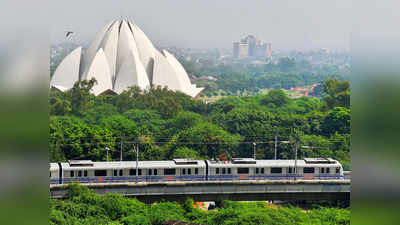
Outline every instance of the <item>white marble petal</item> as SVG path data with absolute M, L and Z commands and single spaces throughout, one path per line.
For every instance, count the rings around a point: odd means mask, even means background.
M 116 72 L 117 51 L 118 47 L 118 43 L 119 31 L 120 21 L 116 21 L 110 28 L 106 34 L 100 46 L 104 51 L 105 54 L 107 58 L 110 69 L 110 73 L 112 77 L 114 77 Z
M 112 24 L 116 22 L 117 21 L 113 21 L 103 27 L 101 31 L 97 34 L 95 39 L 90 45 L 84 52 L 81 62 L 80 71 L 80 79 L 82 80 L 86 79 L 86 75 L 90 65 L 98 50 L 104 38 L 104 37 Z
M 131 57 L 126 57 L 123 63 L 118 72 L 114 87 L 114 91 L 119 94 L 128 89 L 128 87 L 134 86 L 138 86 L 142 89 L 147 89 L 150 85 L 150 84 L 143 66 L 138 58 L 137 60 L 131 51 L 130 56 Z
M 96 95 L 99 95 L 106 91 L 112 90 L 112 80 L 110 72 L 110 70 L 106 56 L 102 48 L 101 50 L 101 47 L 98 51 L 91 64 L 87 74 L 87 80 L 90 80 L 93 76 L 97 81 L 97 85 L 93 86 L 92 93 Z
M 79 70 L 81 57 L 82 47 L 78 47 L 66 56 L 58 66 L 56 70 L 53 75 L 51 82 L 50 81 L 51 86 L 58 87 L 57 89 L 68 89 L 72 88 L 75 82 L 79 80 Z
M 144 66 L 149 77 L 149 80 L 152 81 L 153 77 L 153 71 L 154 71 L 153 67 L 155 54 L 157 51 L 150 40 L 148 38 L 144 32 L 137 26 L 131 23 L 130 24 L 133 31 L 133 35 L 136 42 L 140 58 Z
M 154 86 L 160 86 L 164 87 L 167 86 L 169 90 L 180 91 L 182 92 L 183 88 L 181 87 L 181 83 L 178 76 L 176 75 L 175 71 L 166 58 L 160 52 L 156 52 L 155 57 L 154 63 L 153 78 L 153 82 L 152 82 Z
M 176 75 L 178 78 L 181 84 L 181 88 L 182 88 L 180 91 L 189 95 L 193 97 L 197 96 L 203 89 L 204 88 L 197 88 L 196 85 L 192 84 L 188 75 L 185 70 L 181 64 L 172 54 L 165 50 L 163 50 L 163 53 L 168 61 L 175 71 Z
M 163 53 L 168 61 L 175 71 L 176 75 L 180 81 L 183 89 L 182 91 L 188 91 L 192 88 L 190 80 L 188 75 L 181 64 L 179 62 L 172 54 L 165 50 L 163 50 Z
M 132 54 L 136 56 L 139 57 L 139 55 L 136 43 L 131 30 L 129 27 L 128 23 L 125 21 L 123 21 L 120 31 L 119 36 L 118 48 L 117 63 L 117 73 L 127 57 L 131 57 L 131 53 Z

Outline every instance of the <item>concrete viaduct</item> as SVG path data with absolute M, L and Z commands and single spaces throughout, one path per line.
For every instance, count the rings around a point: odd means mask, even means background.
M 220 201 L 224 200 L 245 201 L 278 200 L 349 200 L 351 187 L 350 180 L 300 180 L 296 181 L 290 180 L 274 180 L 246 181 L 201 181 L 179 182 L 147 183 L 90 183 L 81 185 L 87 186 L 95 192 L 99 194 L 112 193 L 117 193 L 125 196 L 137 198 L 137 199 L 148 203 L 165 200 L 168 201 L 181 201 L 187 198 L 191 198 L 196 201 Z M 64 198 L 68 191 L 68 185 L 64 184 L 50 185 L 50 198 Z

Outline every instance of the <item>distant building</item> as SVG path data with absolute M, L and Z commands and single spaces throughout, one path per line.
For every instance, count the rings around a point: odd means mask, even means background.
M 240 43 L 239 46 L 239 54 L 238 58 L 247 58 L 251 55 L 249 55 L 250 50 L 249 49 L 249 45 L 247 44 Z
M 240 43 L 238 42 L 234 42 L 233 45 L 233 56 L 236 58 L 240 57 L 239 56 L 239 47 Z
M 251 58 L 249 57 L 258 58 L 271 58 L 271 43 L 266 43 L 256 39 L 253 35 L 248 35 L 239 42 L 234 42 L 233 45 L 233 55 L 235 58 L 242 59 Z

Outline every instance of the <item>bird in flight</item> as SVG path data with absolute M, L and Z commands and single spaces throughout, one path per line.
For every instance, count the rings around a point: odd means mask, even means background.
M 75 33 L 72 31 L 67 31 L 66 33 L 66 37 L 68 37 L 73 34 Z

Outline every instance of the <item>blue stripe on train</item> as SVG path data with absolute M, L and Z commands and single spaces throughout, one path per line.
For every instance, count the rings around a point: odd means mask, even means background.
M 99 183 L 121 181 L 130 181 L 155 180 L 194 180 L 205 179 L 205 176 L 163 176 L 141 177 L 137 177 L 131 176 L 133 177 L 109 177 L 87 178 L 63 178 L 61 179 L 63 183 L 80 182 L 84 182 L 88 183 L 90 182 Z M 264 176 L 260 175 L 252 176 L 244 175 L 246 179 L 252 178 L 259 179 L 275 179 L 294 178 L 296 175 L 282 175 Z M 244 176 L 242 175 L 212 175 L 207 177 L 210 179 L 234 179 L 243 180 L 239 177 Z M 310 177 L 311 178 L 345 178 L 341 175 L 315 175 Z M 50 179 L 50 184 L 59 184 L 59 179 Z M 295 177 L 301 178 L 305 176 L 300 174 Z M 168 178 L 171 177 L 171 179 Z

